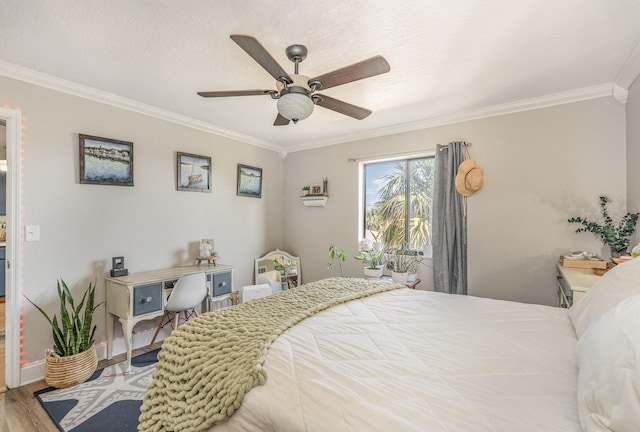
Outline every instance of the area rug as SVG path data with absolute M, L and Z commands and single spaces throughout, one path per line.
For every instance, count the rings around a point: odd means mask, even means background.
M 132 373 L 124 375 L 125 362 L 118 363 L 96 371 L 87 382 L 71 387 L 63 389 L 48 388 L 34 393 L 41 404 L 61 432 L 133 432 L 137 431 L 140 408 L 146 390 L 157 362 L 158 349 L 132 358 Z

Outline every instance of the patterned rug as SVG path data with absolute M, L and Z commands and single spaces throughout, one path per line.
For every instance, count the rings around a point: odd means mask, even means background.
M 157 361 L 158 349 L 132 358 L 132 373 L 124 375 L 124 362 L 118 363 L 96 371 L 87 382 L 64 389 L 48 388 L 34 393 L 41 404 L 61 432 L 137 432 L 138 420 L 143 397 L 149 383 Z

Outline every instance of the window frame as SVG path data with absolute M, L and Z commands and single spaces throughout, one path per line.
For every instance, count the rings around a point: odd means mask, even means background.
M 357 225 L 358 241 L 365 238 L 366 228 L 366 177 L 365 166 L 369 164 L 388 162 L 404 161 L 406 165 L 412 160 L 427 158 L 431 158 L 435 159 L 436 153 L 435 149 L 421 152 L 411 153 L 388 157 L 372 158 L 362 159 L 358 161 L 358 216 Z M 406 205 L 405 218 L 405 226 L 410 227 L 410 211 Z M 405 203 L 410 202 L 410 188 L 405 188 Z M 405 241 L 409 241 L 408 236 L 410 236 L 410 231 L 407 227 L 405 230 Z M 405 170 L 406 174 L 410 171 Z M 423 251 L 414 251 L 420 253 Z

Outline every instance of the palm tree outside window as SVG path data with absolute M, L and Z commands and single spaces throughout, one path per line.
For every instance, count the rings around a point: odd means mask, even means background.
M 400 160 L 366 163 L 363 170 L 364 204 L 364 237 L 383 244 L 387 248 L 397 248 L 406 243 L 413 251 L 422 251 L 424 245 L 431 243 L 432 206 L 434 174 L 434 157 L 421 157 Z

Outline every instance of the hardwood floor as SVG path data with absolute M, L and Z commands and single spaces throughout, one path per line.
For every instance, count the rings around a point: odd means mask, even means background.
M 0 432 L 59 432 L 57 428 L 50 419 L 35 397 L 34 392 L 48 387 L 44 380 L 43 380 L 14 389 L 10 389 L 4 393 L 0 394 Z M 117 363 L 126 359 L 126 354 L 116 356 L 111 360 L 103 360 L 99 362 L 98 368 L 102 368 L 112 364 Z M 150 348 L 146 347 L 138 349 L 133 351 L 133 356 L 158 348 L 163 344 L 159 341 Z

